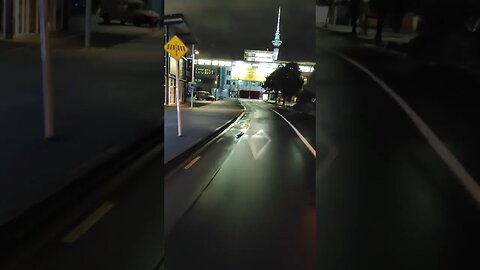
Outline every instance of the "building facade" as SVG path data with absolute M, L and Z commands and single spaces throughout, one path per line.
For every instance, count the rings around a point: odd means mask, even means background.
M 5 39 L 14 39 L 19 36 L 29 34 L 35 34 L 39 32 L 39 17 L 37 5 L 39 0 L 0 0 L 0 38 Z M 62 29 L 65 21 L 66 13 L 68 2 L 67 0 L 47 0 L 47 17 L 50 23 L 49 26 L 51 31 L 57 31 Z
M 187 57 L 182 57 L 178 62 L 172 57 L 168 55 L 167 64 L 169 65 L 166 83 L 168 87 L 166 88 L 165 97 L 165 105 L 176 104 L 176 86 L 177 66 L 179 63 L 179 100 L 185 102 L 188 88 L 188 83 L 189 79 L 187 67 Z

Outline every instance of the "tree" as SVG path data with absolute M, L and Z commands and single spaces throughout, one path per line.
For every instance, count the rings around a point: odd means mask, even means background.
M 285 101 L 298 94 L 302 87 L 304 82 L 301 76 L 301 73 L 298 64 L 293 62 L 290 62 L 285 65 L 278 68 L 268 76 L 267 75 L 266 81 L 264 84 L 264 88 L 274 91 L 276 98 L 281 91 L 283 99 L 283 106 L 285 106 Z
M 328 9 L 327 14 L 324 25 L 327 29 L 328 25 L 328 21 L 331 20 L 332 20 L 335 7 L 335 0 L 325 0 L 323 1 L 317 1 L 317 5 L 319 3 L 324 5 L 328 5 L 329 6 Z
M 280 68 L 278 68 L 266 77 L 266 81 L 263 84 L 263 88 L 268 90 L 269 91 L 274 92 L 275 99 L 275 103 L 277 103 L 277 100 L 278 94 L 281 90 L 281 87 L 279 77 L 279 72 Z
M 385 19 L 389 11 L 389 6 L 390 8 L 393 1 L 394 0 L 371 0 L 370 2 L 370 6 L 373 11 L 376 15 L 377 21 L 377 25 L 375 38 L 374 38 L 376 42 L 380 44 L 382 42 L 383 28 L 385 21 Z
M 397 33 L 400 32 L 401 26 L 402 28 L 403 19 L 408 9 L 409 1 L 411 0 L 395 0 L 393 4 L 392 3 L 391 13 L 390 24 L 392 28 L 393 32 Z
M 357 33 L 357 23 L 360 11 L 362 0 L 350 0 L 349 5 L 350 13 L 352 28 L 352 34 L 356 35 Z
M 297 95 L 300 91 L 302 87 L 304 82 L 301 76 L 301 74 L 298 63 L 290 62 L 284 66 L 279 69 L 279 75 L 278 73 L 279 81 L 281 87 L 281 91 L 283 99 L 283 106 L 285 106 L 285 101 L 293 96 Z

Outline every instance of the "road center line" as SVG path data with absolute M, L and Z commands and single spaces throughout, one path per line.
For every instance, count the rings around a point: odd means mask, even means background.
M 333 52 L 337 55 L 358 68 L 364 72 L 369 76 L 388 94 L 392 97 L 405 112 L 413 122 L 418 129 L 427 140 L 434 150 L 446 164 L 449 168 L 456 176 L 466 190 L 476 202 L 478 207 L 480 207 L 480 186 L 452 153 L 441 141 L 415 111 L 408 105 L 404 99 L 400 97 L 397 93 L 384 82 L 364 66 L 352 59 L 338 52 Z
M 285 117 L 278 112 L 272 109 L 272 111 L 276 113 L 278 115 L 289 124 L 294 131 L 301 140 L 309 150 L 311 152 L 314 157 L 316 157 L 316 151 L 309 143 L 301 133 L 297 130 L 293 124 L 288 121 Z
M 195 164 L 200 158 L 200 156 L 198 156 L 196 157 L 185 166 L 184 169 L 187 170 Z
M 92 214 L 85 219 L 76 227 L 68 234 L 63 238 L 63 242 L 68 243 L 73 243 L 94 226 L 114 205 L 115 204 L 112 202 L 104 202 L 100 207 L 95 210 Z

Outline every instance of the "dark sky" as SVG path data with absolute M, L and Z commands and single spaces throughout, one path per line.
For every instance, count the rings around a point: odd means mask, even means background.
M 283 43 L 280 48 L 279 60 L 310 61 L 314 62 L 315 44 L 315 0 L 165 0 L 165 14 L 183 13 L 187 22 L 199 41 L 198 48 L 201 53 L 201 58 L 217 58 L 237 60 L 243 60 L 243 49 L 273 50 L 272 42 L 276 28 L 278 7 L 282 6 L 281 25 L 281 39 Z

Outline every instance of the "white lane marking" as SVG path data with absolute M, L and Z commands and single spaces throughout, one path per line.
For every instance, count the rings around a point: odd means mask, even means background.
M 246 139 L 250 147 L 252 154 L 253 155 L 255 160 L 258 160 L 262 154 L 266 149 L 271 142 L 271 140 L 269 136 L 265 133 L 263 129 L 260 129 L 258 132 L 253 135 L 245 135 L 246 137 Z M 257 149 L 253 140 L 260 138 L 262 137 L 264 137 L 268 140 L 267 141 L 260 149 L 260 150 Z
M 185 166 L 184 169 L 187 170 L 195 164 L 200 158 L 200 156 L 198 156 L 196 157 Z
M 340 152 L 336 146 L 329 140 L 325 138 L 321 138 L 323 139 L 320 139 L 320 143 L 323 143 L 328 148 L 327 155 L 322 163 L 318 166 L 317 171 L 324 171 L 330 167 L 340 153 Z
M 353 65 L 360 69 L 368 75 L 393 98 L 409 117 L 427 140 L 436 153 L 437 153 L 453 173 L 476 202 L 478 207 L 480 207 L 480 186 L 446 146 L 441 141 L 415 111 L 391 88 L 384 82 L 369 70 L 354 60 L 340 53 L 334 52 L 340 57 L 349 62 Z
M 114 206 L 114 202 L 104 202 L 100 207 L 95 210 L 92 214 L 85 219 L 76 227 L 68 234 L 63 238 L 63 242 L 68 243 L 73 243 L 77 240 L 89 230 Z
M 215 142 L 218 143 L 223 140 L 223 137 L 220 138 Z
M 295 132 L 297 135 L 309 150 L 315 158 L 316 156 L 316 151 L 309 143 L 301 133 L 296 129 L 294 125 L 289 122 L 285 117 L 278 112 L 273 109 L 270 109 L 274 112 L 287 122 Z

